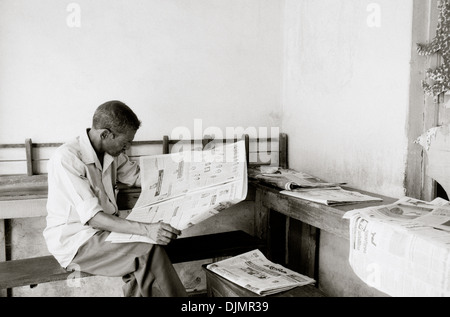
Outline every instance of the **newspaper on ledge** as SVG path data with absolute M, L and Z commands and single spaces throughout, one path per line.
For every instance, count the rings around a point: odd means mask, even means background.
M 247 192 L 247 172 L 244 140 L 229 144 L 216 144 L 213 149 L 201 151 L 190 151 L 144 157 L 140 157 L 141 183 L 141 194 L 135 206 L 126 219 L 148 223 L 167 222 L 176 229 L 183 230 L 194 225 L 245 199 Z M 155 243 L 151 238 L 137 235 L 112 232 L 106 240 L 116 243 L 133 242 L 138 241 L 142 242 Z
M 207 269 L 242 287 L 262 296 L 266 296 L 289 290 L 296 287 L 305 285 L 315 283 L 315 280 L 279 265 L 269 261 L 258 249 L 230 258 L 207 265 Z
M 281 189 L 280 193 L 286 195 L 326 205 L 333 206 L 358 203 L 363 202 L 369 202 L 382 201 L 381 198 L 371 196 L 352 190 L 346 190 L 340 187 L 343 183 L 326 182 L 321 179 L 306 173 L 297 171 L 290 169 L 284 169 L 260 166 L 260 170 L 253 168 L 249 170 L 249 177 Z M 270 170 L 270 172 L 264 172 L 264 170 Z
M 348 211 L 343 217 L 350 220 L 350 247 L 349 262 L 356 275 L 367 284 L 391 296 L 412 297 L 450 297 L 450 209 L 449 202 L 439 198 L 429 202 L 406 197 L 392 204 Z
M 360 193 L 354 190 L 350 191 L 339 187 L 335 187 L 331 188 L 324 188 L 302 189 L 286 190 L 279 192 L 282 194 L 306 200 L 330 206 L 336 206 L 348 204 L 354 204 L 364 202 L 371 202 L 382 201 L 382 198 L 375 197 Z
M 256 170 L 252 169 L 249 172 L 249 176 L 260 181 L 285 190 L 293 190 L 299 188 L 305 188 L 309 189 L 314 188 L 325 188 L 336 187 L 340 185 L 339 183 L 332 183 L 326 182 L 316 177 L 303 172 L 299 172 L 291 169 L 277 169 L 273 172 L 269 173 L 260 172 Z M 264 165 L 259 168 L 264 170 Z

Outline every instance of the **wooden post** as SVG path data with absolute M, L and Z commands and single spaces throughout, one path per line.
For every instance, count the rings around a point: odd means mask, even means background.
M 202 146 L 204 150 L 211 148 L 211 144 L 208 148 L 204 148 L 208 146 L 208 144 L 214 140 L 210 135 L 205 135 L 202 140 Z
M 2 262 L 6 261 L 6 230 L 5 221 L 4 219 L 0 219 L 0 262 Z M 5 289 L 0 289 L 0 297 L 7 297 L 7 290 Z
M 267 241 L 268 237 L 268 227 L 269 225 L 268 220 L 269 214 L 269 210 L 263 203 L 263 198 L 264 194 L 262 190 L 256 187 L 255 199 L 254 216 L 255 236 L 259 238 Z
M 4 219 L 0 219 L 0 262 L 6 261 L 6 226 L 5 221 Z
M 248 167 L 249 164 L 249 136 L 248 134 L 244 134 L 243 137 L 244 137 L 245 147 L 246 161 Z
M 28 176 L 32 176 L 33 174 L 33 166 L 32 147 L 32 140 L 30 139 L 26 139 L 25 142 L 26 157 L 27 167 L 27 174 Z
M 164 137 L 163 135 L 163 154 L 169 154 L 169 138 L 166 134 Z
M 279 135 L 279 166 L 284 169 L 288 169 L 289 168 L 288 159 L 288 138 L 287 134 L 281 133 Z

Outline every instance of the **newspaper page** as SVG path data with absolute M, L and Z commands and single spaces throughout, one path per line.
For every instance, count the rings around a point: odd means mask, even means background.
M 339 187 L 335 187 L 331 188 L 324 188 L 304 189 L 284 190 L 279 193 L 306 200 L 311 201 L 330 206 L 336 206 L 340 205 L 356 203 L 365 202 L 371 202 L 382 201 L 382 199 L 380 198 L 367 195 L 354 191 L 345 190 Z
M 299 172 L 291 169 L 277 169 L 270 173 L 266 173 L 256 170 L 252 169 L 249 174 L 249 176 L 264 183 L 266 183 L 284 190 L 292 190 L 298 188 L 314 188 L 335 187 L 341 185 L 338 183 L 334 183 L 326 182 L 316 177 L 303 172 Z M 264 169 L 264 167 L 262 166 L 259 168 Z
M 261 296 L 265 296 L 289 290 L 296 287 L 305 285 L 315 283 L 315 280 L 274 263 L 270 261 L 257 249 L 237 256 L 213 263 L 208 265 L 207 269 L 229 280 L 234 283 L 251 291 Z
M 356 275 L 367 284 L 391 296 L 406 297 L 450 297 L 450 231 L 436 229 L 437 226 L 447 223 L 449 219 L 443 219 L 446 214 L 441 210 L 448 210 L 448 205 L 438 201 L 428 202 L 406 197 L 393 204 L 350 211 L 343 216 L 350 220 L 350 247 L 349 262 Z M 441 211 L 435 213 L 436 209 Z
M 194 151 L 144 157 L 140 158 L 141 180 L 141 194 L 135 206 L 126 219 L 148 223 L 165 222 L 177 229 L 182 230 L 194 225 L 245 199 L 247 192 L 247 173 L 244 140 L 232 144 L 216 145 L 213 149 L 202 151 Z M 116 242 L 133 242 L 138 241 L 152 243 L 156 243 L 147 237 L 137 235 L 118 233 L 113 232 L 108 236 L 107 241 Z

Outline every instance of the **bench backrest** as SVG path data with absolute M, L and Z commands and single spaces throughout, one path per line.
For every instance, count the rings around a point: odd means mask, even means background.
M 5 175 L 39 175 L 47 173 L 47 162 L 57 147 L 63 143 L 33 143 L 31 139 L 26 139 L 23 144 L 0 144 L 0 176 Z M 246 142 L 247 160 L 248 166 L 257 165 L 269 165 L 287 168 L 287 135 L 282 133 L 278 136 L 264 139 L 260 138 L 249 138 L 247 134 L 242 137 Z M 159 154 L 167 154 L 178 150 L 181 145 L 186 150 L 186 145 L 190 144 L 192 148 L 201 148 L 217 142 L 234 142 L 239 139 L 211 139 L 207 137 L 201 140 L 170 140 L 168 136 L 164 136 L 161 140 L 134 141 L 127 153 L 131 160 L 138 161 L 140 156 L 145 156 Z

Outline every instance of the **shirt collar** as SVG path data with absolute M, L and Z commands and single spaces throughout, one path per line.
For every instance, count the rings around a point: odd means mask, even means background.
M 109 166 L 114 160 L 112 156 L 107 153 L 104 154 L 103 164 L 103 168 L 91 143 L 89 139 L 88 133 L 89 129 L 86 129 L 80 136 L 79 140 L 81 152 L 81 157 L 82 161 L 86 164 L 95 164 L 98 169 L 102 170 L 106 170 Z

